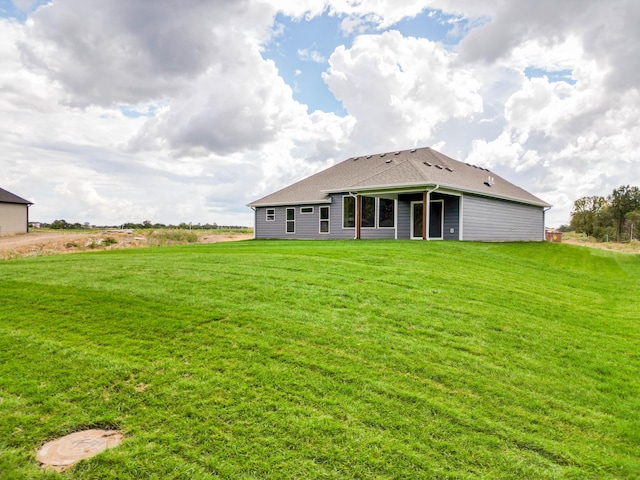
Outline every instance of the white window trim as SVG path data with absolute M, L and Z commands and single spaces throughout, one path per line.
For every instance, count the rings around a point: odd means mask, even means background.
M 274 208 L 267 208 L 266 211 L 266 221 L 270 222 L 275 221 L 276 213 L 276 209 Z M 270 211 L 274 212 L 272 214 L 273 218 L 270 219 L 269 217 L 270 215 L 269 211 Z
M 379 225 L 380 219 L 380 207 L 379 202 L 380 204 L 381 197 L 378 197 L 376 203 L 376 227 L 379 229 L 384 229 L 382 230 L 390 229 L 394 229 L 396 228 L 396 224 L 397 200 L 395 199 L 390 199 L 386 198 L 385 200 L 390 200 L 394 202 L 394 225 L 389 227 L 384 227 Z
M 344 225 L 345 221 L 344 208 L 345 210 L 344 203 L 344 199 L 347 198 L 352 198 L 354 201 L 354 223 L 356 223 L 357 225 L 356 216 L 358 214 L 357 209 L 357 199 L 350 195 L 343 195 L 342 200 L 342 207 L 341 205 L 342 214 L 341 212 L 342 218 L 341 224 L 343 230 L 355 230 L 355 225 L 352 227 L 345 227 Z
M 330 233 L 331 228 L 330 219 L 330 207 L 328 206 L 322 206 L 320 207 L 319 208 L 319 225 L 318 223 L 319 230 L 319 234 L 324 235 L 329 235 Z M 322 222 L 327 222 L 328 226 L 328 231 L 326 232 L 322 232 L 321 230 L 321 226 Z M 322 219 L 322 217 L 321 213 L 323 208 L 326 208 L 328 212 L 328 218 L 326 219 Z
M 314 207 L 312 206 L 310 207 L 300 207 L 300 214 L 302 215 L 306 215 L 313 214 L 314 212 Z M 310 209 L 310 211 L 302 211 L 305 209 Z
M 292 208 L 286 208 L 285 215 L 285 234 L 287 234 L 291 235 L 295 234 L 296 225 L 294 224 L 296 223 L 295 218 L 295 208 L 291 207 Z M 292 220 L 288 220 L 288 216 L 287 213 L 289 210 L 293 211 L 294 215 L 294 219 Z M 293 231 L 288 231 L 288 226 L 289 222 L 293 222 Z
M 422 200 L 418 201 L 410 201 L 410 239 L 413 240 L 422 240 L 422 234 L 420 231 L 418 236 L 416 236 L 416 232 L 414 230 L 414 205 L 417 204 L 423 204 Z
M 378 227 L 378 197 L 373 197 L 365 195 L 361 195 L 362 199 L 367 198 L 373 198 L 374 200 L 374 225 L 372 226 L 366 226 L 362 225 L 362 218 L 360 218 L 361 228 L 362 229 L 366 229 L 370 230 L 377 229 Z

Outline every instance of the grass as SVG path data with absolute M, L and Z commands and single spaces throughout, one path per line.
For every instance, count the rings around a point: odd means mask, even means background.
M 604 242 L 592 237 L 587 236 L 583 234 L 574 232 L 565 232 L 563 235 L 563 241 L 571 244 L 592 247 L 619 252 L 640 254 L 640 242 L 637 238 L 630 241 L 622 242 L 608 241 Z
M 251 241 L 245 242 L 163 247 L 8 260 L 0 266 L 0 478 L 515 478 L 638 478 L 640 472 L 640 257 L 561 244 L 483 244 L 448 242 L 356 241 L 338 242 Z M 34 451 L 46 441 L 86 427 L 119 428 L 127 436 L 124 443 L 61 474 L 39 470 Z

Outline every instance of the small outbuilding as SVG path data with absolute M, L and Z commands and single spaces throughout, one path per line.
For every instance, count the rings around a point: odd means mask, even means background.
M 328 239 L 411 239 L 434 240 L 513 241 L 544 241 L 545 211 L 551 206 L 536 196 L 509 182 L 487 168 L 458 161 L 430 148 L 419 148 L 407 150 L 366 155 L 347 159 L 333 166 L 249 204 L 255 213 L 255 238 Z
M 28 209 L 33 203 L 12 193 L 0 188 L 0 235 L 4 235 L 22 233 L 28 233 L 28 228 L 29 218 Z
M 564 233 L 560 231 L 555 229 L 547 229 L 546 232 L 546 241 L 560 243 L 562 242 L 563 234 Z

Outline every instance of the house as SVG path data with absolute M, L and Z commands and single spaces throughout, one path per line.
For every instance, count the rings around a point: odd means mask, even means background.
M 0 235 L 20 233 L 28 233 L 28 208 L 33 203 L 1 188 L 0 189 Z
M 550 208 L 549 204 L 487 169 L 454 160 L 430 148 L 420 148 L 351 158 L 249 204 L 255 213 L 255 239 L 407 239 L 497 241 L 541 241 L 545 239 L 544 223 L 545 211 Z

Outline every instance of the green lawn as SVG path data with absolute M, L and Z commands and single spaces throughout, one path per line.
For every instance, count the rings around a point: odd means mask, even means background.
M 251 241 L 246 242 L 110 251 L 0 261 L 0 478 L 181 478 L 536 478 L 640 478 L 640 256 L 555 244 L 484 244 L 451 242 L 353 241 L 337 242 Z M 35 459 L 36 449 L 46 441 L 87 427 L 119 428 L 127 436 L 122 445 L 76 465 L 62 474 L 41 471 Z

